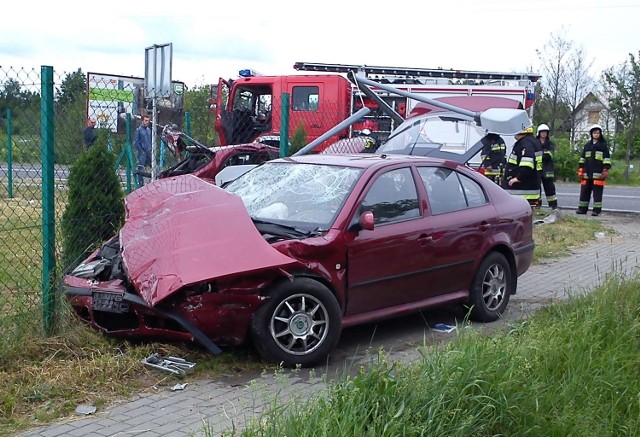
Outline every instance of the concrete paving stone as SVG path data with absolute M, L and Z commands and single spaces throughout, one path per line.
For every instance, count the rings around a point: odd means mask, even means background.
M 160 396 L 162 397 L 157 397 L 153 399 L 151 403 L 147 404 L 157 410 L 161 410 L 169 406 L 175 405 L 180 403 L 180 401 L 177 401 L 174 397 L 170 396 Z
M 69 431 L 67 435 L 76 437 L 89 436 L 95 436 L 93 435 L 103 436 L 102 431 L 106 429 L 103 423 L 99 421 L 83 420 L 82 426 L 76 428 Z
M 154 394 L 150 394 L 146 393 L 148 394 L 143 394 L 136 397 L 126 403 L 127 409 L 135 409 L 139 407 L 147 406 L 153 403 L 153 398 Z
M 163 435 L 162 430 L 148 427 L 133 429 L 125 433 L 118 434 L 118 437 L 157 437 Z M 115 437 L 117 436 L 112 436 Z
M 191 424 L 195 421 L 184 422 L 185 417 L 175 416 L 168 416 L 173 418 L 173 420 L 162 421 L 157 418 L 152 418 L 150 423 L 154 424 L 156 426 L 164 432 L 176 431 L 180 431 L 185 429 Z
M 177 420 L 180 420 L 186 416 L 176 413 L 182 407 L 174 405 L 170 405 L 153 411 L 149 413 L 155 423 L 159 423 L 161 422 L 166 423 Z
M 152 405 L 145 405 L 143 406 L 133 407 L 128 413 L 128 415 L 132 418 L 141 417 L 139 416 L 144 416 L 155 410 L 155 407 Z
M 153 409 L 147 409 L 150 407 L 146 407 L 144 408 L 145 412 L 140 414 L 136 414 L 132 417 L 128 418 L 125 423 L 126 423 L 130 425 L 137 426 L 144 423 L 149 422 L 150 418 L 153 417 L 151 413 Z M 139 407 L 136 411 L 141 409 Z
M 68 435 L 69 432 L 75 429 L 71 424 L 63 424 L 52 428 L 48 428 L 44 429 L 39 428 L 36 430 L 34 430 L 35 434 L 25 434 L 30 436 L 35 435 L 42 437 L 55 437 Z
M 120 422 L 116 420 L 101 419 L 101 423 L 105 430 L 105 436 L 111 436 L 120 434 L 125 435 L 125 432 L 131 429 L 131 425 L 124 422 Z

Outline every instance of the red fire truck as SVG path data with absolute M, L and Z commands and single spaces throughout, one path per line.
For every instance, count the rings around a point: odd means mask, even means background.
M 285 109 L 289 112 L 289 136 L 299 125 L 304 128 L 307 141 L 311 141 L 363 107 L 368 107 L 371 111 L 366 117 L 332 139 L 334 141 L 352 136 L 367 128 L 379 140 L 383 141 L 399 122 L 380 108 L 376 101 L 363 93 L 345 76 L 351 72 L 357 72 L 381 83 L 391 84 L 405 91 L 423 94 L 433 100 L 449 100 L 452 105 L 459 96 L 486 96 L 488 100 L 497 99 L 495 105 L 528 109 L 534 104 L 534 87 L 541 75 L 530 73 L 507 73 L 455 70 L 385 67 L 297 62 L 293 68 L 298 71 L 309 71 L 315 73 L 278 76 L 262 76 L 250 70 L 240 70 L 238 79 L 230 80 L 220 79 L 217 87 L 212 86 L 211 107 L 216 116 L 216 127 L 221 145 L 241 144 L 255 141 L 277 146 L 280 141 L 282 116 Z M 376 94 L 401 117 L 407 118 L 428 110 L 423 104 L 377 89 Z M 506 105 L 497 101 L 502 100 Z

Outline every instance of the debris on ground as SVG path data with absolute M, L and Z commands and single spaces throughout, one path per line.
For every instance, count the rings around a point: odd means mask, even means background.
M 149 367 L 169 373 L 173 374 L 180 377 L 184 376 L 192 371 L 195 366 L 195 363 L 189 362 L 181 358 L 172 356 L 164 357 L 157 353 L 154 353 L 142 360 L 143 364 Z
M 547 216 L 541 219 L 538 219 L 533 222 L 533 225 L 553 224 L 554 223 L 562 218 L 562 214 L 559 209 L 554 209 Z
M 443 323 L 437 323 L 439 324 L 435 324 L 432 328 L 432 330 L 445 333 L 449 333 L 455 330 L 457 326 L 450 325 Z
M 95 406 L 91 405 L 78 405 L 75 410 L 75 413 L 79 415 L 90 415 L 94 413 L 97 409 Z

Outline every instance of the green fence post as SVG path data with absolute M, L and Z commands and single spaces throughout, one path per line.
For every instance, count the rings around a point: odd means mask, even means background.
M 51 336 L 54 326 L 53 322 L 55 305 L 55 243 L 54 166 L 54 95 L 53 66 L 41 66 L 41 149 L 42 171 L 42 264 L 43 318 L 45 334 Z
M 13 186 L 12 177 L 13 173 L 12 168 L 12 113 L 11 109 L 7 108 L 6 112 L 7 128 L 7 166 L 8 194 L 8 198 L 13 198 Z
M 191 136 L 191 116 L 190 112 L 185 112 L 185 130 L 186 135 Z
M 288 156 L 289 120 L 289 93 L 282 93 L 281 96 L 282 101 L 281 108 L 281 124 L 280 145 L 279 152 L 280 157 L 284 157 Z

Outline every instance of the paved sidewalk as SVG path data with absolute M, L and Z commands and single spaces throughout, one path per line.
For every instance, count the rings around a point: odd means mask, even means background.
M 304 377 L 309 371 L 293 372 L 284 372 L 278 375 L 268 375 L 249 380 L 245 377 L 230 377 L 215 381 L 207 380 L 189 381 L 185 390 L 173 391 L 166 389 L 153 393 L 145 393 L 88 417 L 70 419 L 63 422 L 22 432 L 21 436 L 40 437 L 73 436 L 216 436 L 234 426 L 242 426 L 246 418 L 253 417 L 277 398 L 290 398 L 298 396 L 305 400 L 312 395 L 320 394 L 325 386 L 320 377 Z M 609 274 L 631 275 L 640 271 L 640 216 L 617 216 L 604 214 L 599 220 L 616 229 L 616 235 L 605 235 L 589 246 L 575 250 L 572 256 L 532 267 L 519 279 L 518 292 L 511 300 L 512 316 L 526 314 L 554 300 L 565 298 L 571 293 L 585 292 L 602 283 Z M 418 353 L 404 350 L 402 354 L 392 355 L 392 359 L 410 360 L 419 358 Z

